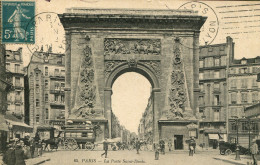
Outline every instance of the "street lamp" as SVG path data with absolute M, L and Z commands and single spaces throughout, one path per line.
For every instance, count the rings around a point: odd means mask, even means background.
M 233 116 L 231 117 L 235 118 L 236 122 L 236 127 L 237 131 L 236 129 L 237 133 L 236 146 L 236 155 L 235 160 L 241 160 L 240 157 L 239 149 L 238 140 L 238 128 L 239 124 L 238 121 L 238 117 L 237 116 Z
M 205 146 L 205 134 L 204 121 L 203 124 L 203 149 Z M 204 114 L 202 117 L 201 115 L 203 122 L 206 118 L 206 117 Z

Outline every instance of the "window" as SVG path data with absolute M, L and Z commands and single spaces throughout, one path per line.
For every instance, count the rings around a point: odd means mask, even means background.
M 237 102 L 237 93 L 233 92 L 235 93 L 231 93 L 231 104 L 236 104 Z
M 240 123 L 242 124 L 242 131 L 248 130 L 248 124 L 249 123 L 245 122 Z
M 36 93 L 39 93 L 40 92 L 39 85 L 40 84 L 36 84 Z
M 59 83 L 57 82 L 55 82 L 55 90 L 59 90 Z
M 204 90 L 204 84 L 199 84 L 200 91 L 203 92 Z
M 204 96 L 199 96 L 199 105 L 202 106 L 204 105 Z
M 253 103 L 257 103 L 259 101 L 258 96 L 258 92 L 253 92 L 252 95 L 252 101 Z
M 219 95 L 214 95 L 214 105 L 220 105 L 220 100 Z
M 219 78 L 220 76 L 219 75 L 219 71 L 215 71 L 214 74 L 214 78 Z
M 242 59 L 241 64 L 247 64 L 247 60 L 243 60 Z
M 214 83 L 214 90 L 219 91 L 220 89 L 220 84 L 218 83 Z
M 45 76 L 48 76 L 48 67 L 45 67 Z
M 247 103 L 247 93 L 241 93 L 241 102 L 243 103 Z
M 61 75 L 64 76 L 65 76 L 65 70 L 61 70 Z
M 220 118 L 218 117 L 220 116 L 219 109 L 214 109 L 214 121 L 219 121 Z
M 235 69 L 234 68 L 230 68 L 230 74 L 235 74 Z
M 208 67 L 212 67 L 213 65 L 213 57 L 207 57 L 209 58 L 205 58 L 205 66 Z
M 48 119 L 49 117 L 49 112 L 48 108 L 46 108 L 45 113 L 45 119 Z
M 232 122 L 231 125 L 231 129 L 232 131 L 236 131 L 237 130 L 237 126 L 235 122 Z
M 48 80 L 45 80 L 45 89 L 49 88 L 48 87 Z
M 203 73 L 199 73 L 199 79 L 203 79 Z
M 48 102 L 48 94 L 45 94 L 45 102 Z
M 220 59 L 216 58 L 214 60 L 215 66 L 219 66 L 220 64 Z
M 20 105 L 17 105 L 16 103 L 15 108 L 16 113 L 18 113 L 19 115 L 20 111 Z
M 15 86 L 21 86 L 20 81 L 20 77 L 15 77 Z
M 221 66 L 225 66 L 226 64 L 226 56 L 221 56 Z
M 246 79 L 241 79 L 241 88 L 247 88 L 247 84 L 248 80 Z
M 236 84 L 237 80 L 231 80 L 230 83 L 232 89 L 238 88 L 236 86 Z
M 16 92 L 15 100 L 17 101 L 21 101 L 21 95 L 20 97 L 21 92 L 17 91 Z
M 57 102 L 58 102 L 58 95 L 56 93 L 55 96 L 54 101 Z
M 61 102 L 64 103 L 65 99 L 64 95 L 61 95 Z
M 256 87 L 257 89 L 258 85 L 256 79 L 252 79 L 252 87 Z
M 201 60 L 199 62 L 199 67 L 202 68 L 204 67 L 204 62 L 205 61 Z
M 64 92 L 65 83 L 61 83 L 61 90 L 63 90 Z
M 240 72 L 241 74 L 248 73 L 248 72 L 247 68 L 240 68 Z
M 40 102 L 39 99 L 36 99 L 36 107 L 39 107 L 40 106 Z
M 199 113 L 204 113 L 204 108 L 199 108 Z
M 253 73 L 257 73 L 260 72 L 260 68 L 256 67 L 253 67 Z
M 38 113 L 36 116 L 36 123 L 39 124 L 40 117 Z
M 54 71 L 55 76 L 58 76 L 59 74 L 59 69 L 55 69 L 55 73 Z
M 19 60 L 18 61 L 20 60 L 20 56 L 16 54 L 15 56 L 15 60 Z
M 19 64 L 15 64 L 15 72 L 18 73 L 20 72 L 20 65 Z
M 6 68 L 9 72 L 10 70 L 10 63 L 6 63 Z

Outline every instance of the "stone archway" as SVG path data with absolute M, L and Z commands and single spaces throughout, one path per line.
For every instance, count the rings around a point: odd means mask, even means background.
M 131 59 L 127 61 L 119 61 L 121 62 L 114 61 L 108 60 L 110 61 L 105 61 L 105 66 L 107 66 L 105 69 L 107 76 L 106 80 L 105 95 L 105 100 L 104 104 L 105 110 L 105 116 L 107 120 L 108 118 L 108 123 L 109 137 L 111 137 L 111 132 L 113 128 L 112 129 L 111 119 L 112 109 L 111 104 L 112 86 L 115 80 L 121 75 L 127 72 L 135 72 L 140 74 L 147 78 L 150 83 L 152 85 L 153 105 L 154 120 L 157 121 L 153 123 L 153 130 L 154 136 L 153 134 L 154 139 L 159 139 L 158 124 L 157 125 L 159 118 L 160 114 L 159 106 L 157 106 L 158 104 L 158 99 L 160 99 L 158 95 L 160 91 L 160 84 L 158 80 L 159 78 L 160 80 L 160 62 L 158 61 L 143 61 L 141 62 L 134 59 Z
M 195 12 L 187 10 L 149 10 L 127 9 L 95 9 L 71 8 L 59 16 L 66 33 L 66 73 L 65 84 L 66 88 L 65 97 L 66 120 L 79 120 L 83 121 L 88 120 L 95 122 L 101 123 L 101 128 L 105 131 L 108 127 L 109 136 L 111 136 L 111 123 L 109 125 L 111 113 L 111 87 L 116 78 L 123 73 L 129 71 L 134 71 L 142 74 L 150 81 L 153 87 L 154 107 L 153 135 L 154 142 L 158 142 L 160 138 L 172 138 L 178 135 L 183 136 L 183 141 L 188 138 L 189 134 L 187 125 L 196 122 L 193 115 L 198 110 L 199 82 L 199 37 L 200 29 L 206 19 Z M 106 136 L 104 132 L 99 138 L 101 140 Z

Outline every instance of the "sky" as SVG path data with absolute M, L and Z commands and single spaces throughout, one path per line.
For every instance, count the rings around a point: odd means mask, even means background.
M 38 45 L 38 51 L 43 44 L 45 52 L 51 44 L 53 48 L 53 52 L 64 53 L 64 30 L 58 19 L 54 19 L 58 16 L 54 13 L 62 14 L 66 8 L 75 7 L 98 8 L 124 8 L 147 9 L 163 9 L 168 10 L 181 8 L 182 9 L 190 9 L 192 8 L 199 11 L 198 15 L 207 16 L 209 21 L 217 18 L 218 22 L 218 30 L 211 44 L 226 43 L 226 36 L 230 36 L 234 39 L 235 45 L 235 58 L 239 59 L 244 57 L 251 58 L 259 56 L 260 40 L 260 2 L 254 1 L 218 1 L 204 1 L 202 5 L 201 3 L 194 4 L 183 1 L 157 0 L 73 0 L 51 0 L 50 2 L 43 0 L 36 0 L 36 13 L 38 14 L 44 12 L 52 12 L 52 18 L 48 23 L 43 25 L 40 21 L 36 22 L 36 45 L 21 45 L 7 44 L 6 48 L 10 50 L 16 50 L 21 46 L 23 49 L 23 54 L 24 66 L 28 65 L 32 53 Z M 136 73 L 127 73 L 118 78 L 113 85 L 112 108 L 122 124 L 128 129 L 136 132 L 139 121 L 147 103 L 148 98 L 150 95 L 150 85 L 146 78 Z M 204 45 L 205 43 L 200 36 L 200 44 Z M 208 12 L 203 12 L 205 9 L 205 5 L 210 6 L 207 8 Z

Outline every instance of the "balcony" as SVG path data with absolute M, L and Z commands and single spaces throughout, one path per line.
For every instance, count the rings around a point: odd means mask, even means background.
M 57 106 L 64 107 L 65 106 L 65 102 L 63 101 L 57 101 L 51 100 L 50 103 L 51 106 Z
M 65 80 L 65 74 L 57 73 L 52 74 L 54 73 L 50 73 L 49 76 L 52 80 L 53 79 Z
M 212 105 L 215 106 L 221 106 L 221 102 L 220 101 L 218 102 L 213 102 Z
M 60 88 L 50 89 L 50 93 L 53 94 L 57 94 L 64 93 L 64 87 L 58 87 Z

